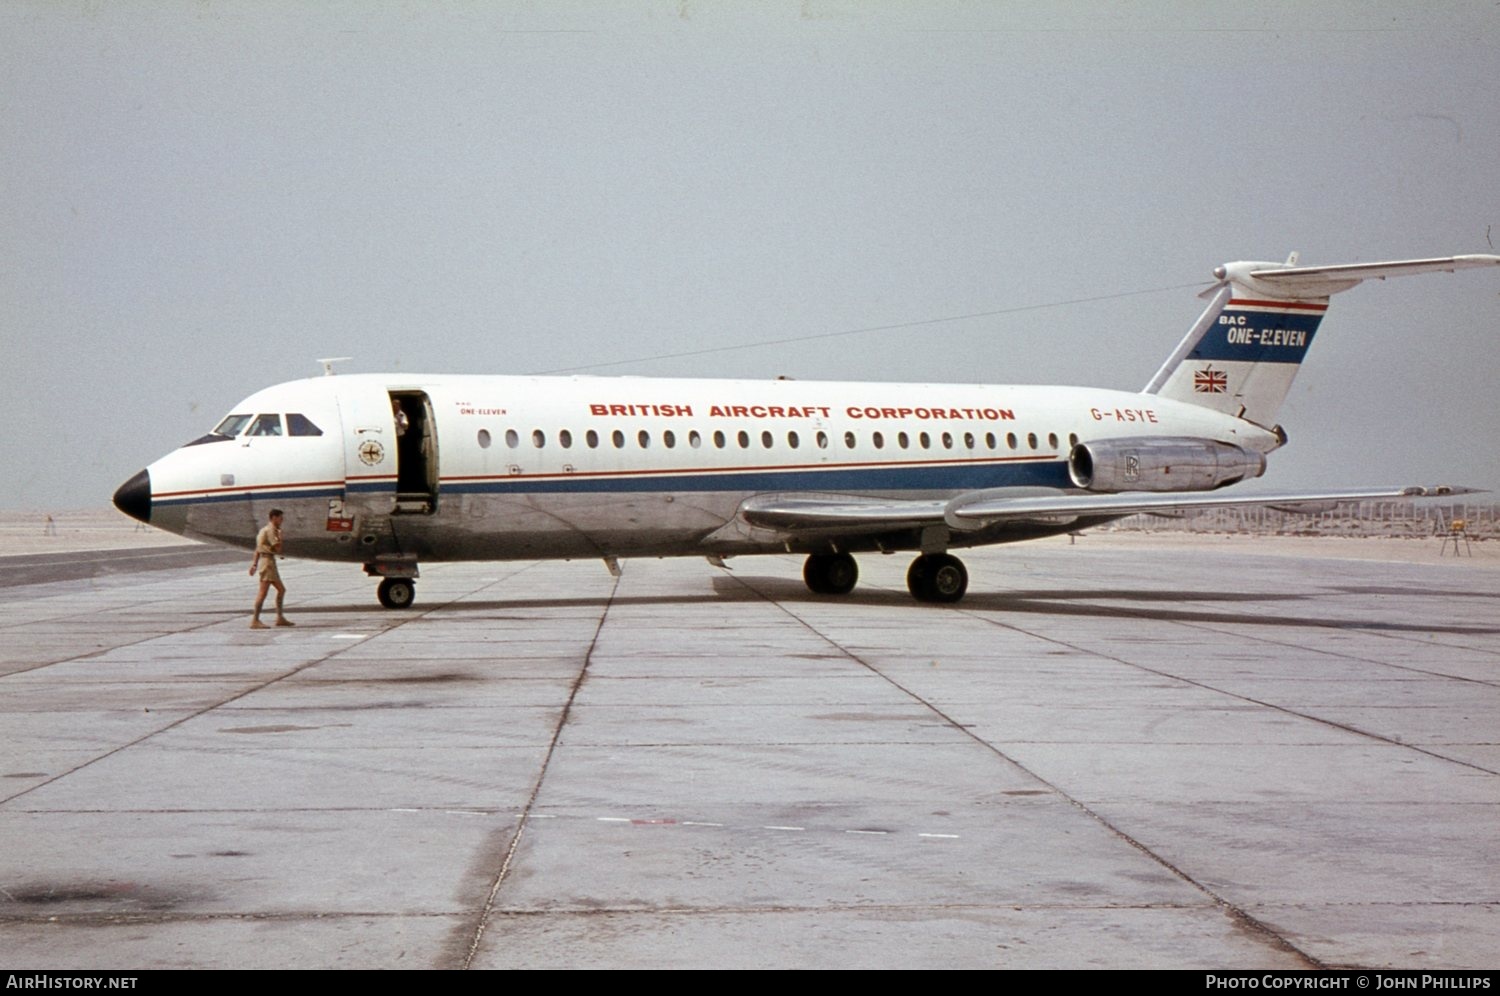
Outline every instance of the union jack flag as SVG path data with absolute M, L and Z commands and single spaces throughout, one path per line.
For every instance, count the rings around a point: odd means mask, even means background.
M 1227 375 L 1224 371 L 1206 370 L 1200 370 L 1195 373 L 1194 382 L 1194 391 L 1200 393 L 1225 393 L 1227 389 Z

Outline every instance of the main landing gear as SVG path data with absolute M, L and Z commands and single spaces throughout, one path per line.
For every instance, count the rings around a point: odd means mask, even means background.
M 910 593 L 919 601 L 934 603 L 954 603 L 962 599 L 967 590 L 968 576 L 966 568 L 958 558 L 945 553 L 919 555 L 912 563 L 907 573 L 907 583 Z M 832 554 L 812 554 L 806 559 L 803 575 L 808 588 L 816 594 L 844 595 L 853 590 L 858 578 L 858 569 L 854 558 L 847 553 Z
M 910 593 L 918 600 L 935 603 L 953 603 L 961 600 L 967 590 L 968 578 L 966 569 L 960 559 L 948 554 L 925 554 L 916 558 L 911 564 L 907 574 L 907 582 Z
M 389 609 L 403 609 L 410 608 L 414 601 L 415 593 L 413 580 L 405 578 L 384 578 L 378 587 L 377 596 L 381 605 Z
M 844 595 L 853 590 L 858 580 L 858 567 L 853 557 L 844 553 L 830 554 L 812 554 L 806 560 L 803 573 L 805 583 L 810 590 L 818 594 Z

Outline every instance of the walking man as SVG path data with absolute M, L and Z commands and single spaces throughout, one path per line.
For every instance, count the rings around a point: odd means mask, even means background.
M 249 572 L 253 577 L 259 569 L 259 591 L 254 606 L 254 612 L 250 628 L 255 629 L 267 628 L 259 617 L 268 591 L 273 586 L 276 590 L 276 626 L 291 626 L 296 625 L 284 617 L 283 610 L 285 587 L 280 577 L 276 559 L 282 552 L 283 542 L 281 527 L 283 519 L 283 510 L 272 508 L 269 513 L 267 525 L 261 529 L 257 536 L 255 554 Z

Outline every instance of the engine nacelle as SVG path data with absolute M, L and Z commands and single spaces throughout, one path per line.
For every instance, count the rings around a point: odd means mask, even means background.
M 1155 437 L 1136 439 L 1108 439 L 1076 444 L 1070 453 L 1068 463 L 1070 478 L 1077 487 L 1100 493 L 1135 491 L 1160 492 L 1208 491 L 1262 475 L 1266 465 L 1265 457 L 1260 453 L 1231 444 L 1189 437 Z

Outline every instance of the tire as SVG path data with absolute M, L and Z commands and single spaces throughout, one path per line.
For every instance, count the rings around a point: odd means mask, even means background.
M 858 566 L 853 557 L 847 554 L 812 554 L 805 561 L 803 574 L 805 583 L 810 590 L 818 594 L 843 595 L 853 590 L 858 581 Z
M 968 577 L 966 569 L 959 559 L 947 554 L 926 554 L 915 559 L 909 569 L 907 579 L 909 591 L 917 600 L 931 603 L 948 604 L 959 602 L 967 591 Z
M 377 591 L 377 596 L 381 605 L 388 609 L 406 609 L 411 607 L 414 602 L 415 593 L 413 580 L 403 578 L 385 578 L 380 584 Z

